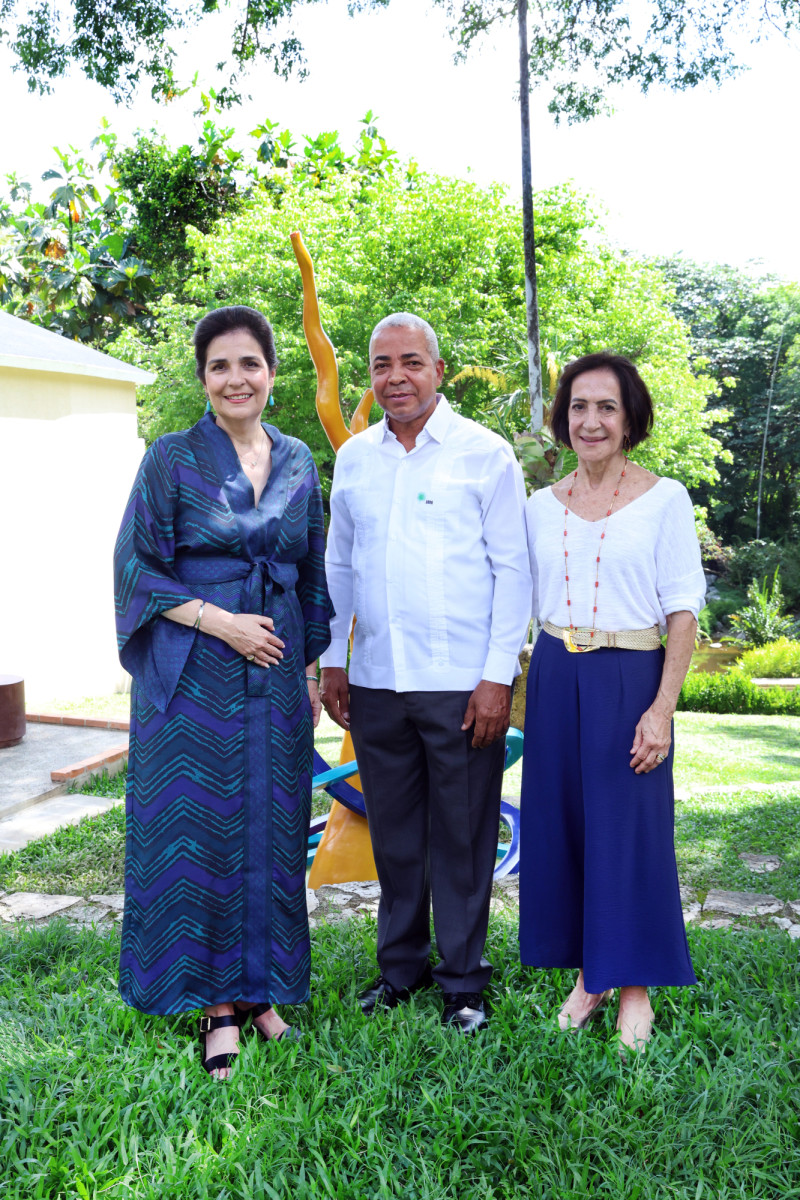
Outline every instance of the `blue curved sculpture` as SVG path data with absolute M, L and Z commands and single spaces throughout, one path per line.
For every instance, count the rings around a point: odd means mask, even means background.
M 315 749 L 313 756 L 313 770 L 312 790 L 323 789 L 334 799 L 351 811 L 366 818 L 366 811 L 362 793 L 346 781 L 358 772 L 357 762 L 353 761 L 331 768 Z M 501 801 L 501 819 L 511 831 L 511 843 L 498 843 L 499 860 L 494 872 L 495 880 L 519 871 L 519 809 L 506 801 Z M 516 763 L 523 753 L 523 732 L 511 727 L 506 734 L 504 771 Z M 311 820 L 308 845 L 308 863 L 312 861 L 326 824 L 329 814 Z

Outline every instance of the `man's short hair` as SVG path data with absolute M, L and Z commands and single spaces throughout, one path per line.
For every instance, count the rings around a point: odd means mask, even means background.
M 373 341 L 378 334 L 389 328 L 401 327 L 421 330 L 424 335 L 426 347 L 433 361 L 438 361 L 440 356 L 437 337 L 431 325 L 422 318 L 414 314 L 406 312 L 395 312 L 384 317 L 374 328 L 371 335 L 369 345 L 369 357 L 371 362 Z

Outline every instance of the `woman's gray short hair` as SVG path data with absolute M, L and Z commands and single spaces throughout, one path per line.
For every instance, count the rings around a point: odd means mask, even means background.
M 389 328 L 399 327 L 417 329 L 421 330 L 424 335 L 426 347 L 434 363 L 440 358 L 437 337 L 431 325 L 426 321 L 415 314 L 404 312 L 397 312 L 388 315 L 378 322 L 371 334 L 369 345 L 369 356 L 371 361 L 373 343 L 377 335 Z

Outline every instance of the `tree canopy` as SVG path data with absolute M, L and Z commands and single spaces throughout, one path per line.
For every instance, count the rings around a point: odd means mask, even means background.
M 155 339 L 129 329 L 115 345 L 115 351 L 158 372 L 158 382 L 144 392 L 143 427 L 148 437 L 192 423 L 202 412 L 202 396 L 193 375 L 190 328 L 201 313 L 225 303 L 245 303 L 264 310 L 275 326 L 280 364 L 275 393 L 277 422 L 309 443 L 326 475 L 334 459 L 314 412 L 315 381 L 302 330 L 302 294 L 288 234 L 299 228 L 315 262 L 323 322 L 337 350 L 343 406 L 351 411 L 368 385 L 367 341 L 372 326 L 389 311 L 408 308 L 425 316 L 436 327 L 447 369 L 443 387 L 463 412 L 511 433 L 525 425 L 525 414 L 511 411 L 498 421 L 498 400 L 524 384 L 526 365 L 524 282 L 518 252 L 522 216 L 500 187 L 481 188 L 469 182 L 422 173 L 394 161 L 390 151 L 379 148 L 366 165 L 357 154 L 344 166 L 304 168 L 302 162 L 277 167 L 229 214 L 206 232 L 190 228 L 186 237 L 193 259 L 179 291 L 154 304 Z M 690 484 L 715 477 L 714 461 L 720 444 L 706 432 L 715 415 L 706 408 L 715 384 L 691 373 L 686 329 L 668 308 L 669 291 L 656 268 L 637 263 L 604 244 L 587 200 L 565 185 L 537 195 L 538 257 L 546 348 L 556 366 L 578 354 L 609 346 L 635 357 L 652 384 L 660 409 L 659 427 L 641 457 Z M 329 146 L 327 155 L 336 165 L 342 156 Z
M 294 70 L 305 74 L 303 48 L 286 23 L 296 9 L 320 0 L 102 0 L 67 0 L 57 7 L 46 0 L 0 0 L 0 38 L 12 52 L 15 69 L 26 73 L 29 89 L 46 92 L 73 66 L 108 90 L 116 101 L 130 102 L 141 83 L 150 81 L 153 95 L 169 101 L 179 92 L 174 72 L 178 41 L 183 32 L 220 10 L 230 14 L 230 43 L 220 48 L 219 69 L 227 71 L 229 81 L 217 94 L 224 105 L 240 101 L 239 81 L 241 74 L 254 64 L 271 66 L 277 74 L 285 78 Z M 348 0 L 350 14 L 367 7 L 384 7 L 390 0 Z
M 796 537 L 800 526 L 800 286 L 765 277 L 758 278 L 730 266 L 692 263 L 679 257 L 659 263 L 660 269 L 675 289 L 671 307 L 691 331 L 693 364 L 711 374 L 724 391 L 724 403 L 732 419 L 714 431 L 730 454 L 727 462 L 721 462 L 719 482 L 699 488 L 699 499 L 707 506 L 713 526 L 725 542 L 756 537 L 758 485 L 763 447 L 764 461 L 760 536 L 769 538 Z
M 172 147 L 154 133 L 140 134 L 132 145 L 120 148 L 108 127 L 96 141 L 102 158 L 113 166 L 113 185 L 104 193 L 94 168 L 75 151 L 58 152 L 58 168 L 45 173 L 54 186 L 50 205 L 31 204 L 27 186 L 11 176 L 8 197 L 0 202 L 0 302 L 6 310 L 155 370 L 158 382 L 141 392 L 141 428 L 147 438 L 189 425 L 201 415 L 204 401 L 193 370 L 190 331 L 203 312 L 227 303 L 247 303 L 264 311 L 275 324 L 280 361 L 275 418 L 282 428 L 308 441 L 326 479 L 334 459 L 314 411 L 315 377 L 302 330 L 302 291 L 288 234 L 300 228 L 315 261 L 323 320 L 337 350 L 344 408 L 351 411 L 368 385 L 367 340 L 372 326 L 391 309 L 417 310 L 436 326 L 447 367 L 444 389 L 460 410 L 513 438 L 527 426 L 527 405 L 519 401 L 527 376 L 524 278 L 518 251 L 522 215 L 503 189 L 422 173 L 414 163 L 400 163 L 367 114 L 355 148 L 346 151 L 335 132 L 305 138 L 301 150 L 289 132 L 269 123 L 252 130 L 249 144 L 234 144 L 233 133 L 207 120 L 197 145 Z M 708 401 L 720 387 L 691 366 L 692 347 L 684 320 L 671 311 L 673 294 L 659 267 L 639 261 L 606 244 L 590 202 L 568 185 L 537 193 L 537 269 L 540 279 L 544 352 L 551 377 L 573 356 L 609 347 L 634 358 L 652 388 L 659 412 L 655 435 L 636 452 L 639 460 L 692 486 L 715 480 L 720 443 L 708 430 L 722 418 Z M 525 464 L 534 448 L 518 446 Z
M 47 91 L 73 66 L 108 90 L 116 100 L 129 102 L 142 82 L 149 81 L 154 95 L 171 100 L 179 90 L 174 73 L 178 38 L 215 12 L 229 14 L 229 44 L 220 47 L 219 68 L 227 72 L 228 82 L 218 93 L 223 104 L 241 100 L 240 83 L 249 66 L 268 65 L 285 78 L 293 69 L 304 74 L 303 48 L 287 21 L 297 10 L 321 0 L 103 0 L 65 0 L 59 7 L 44 0 L 0 0 L 0 38 L 12 52 L 15 69 L 25 73 L 31 90 Z M 635 80 L 644 92 L 656 84 L 683 90 L 706 80 L 720 82 L 743 68 L 738 43 L 800 28 L 798 0 L 539 0 L 531 6 L 530 68 L 533 83 L 552 82 L 550 109 L 556 119 L 583 120 L 604 109 L 607 86 Z M 517 0 L 431 0 L 446 11 L 460 56 L 467 53 L 475 39 L 495 25 L 516 19 Z M 388 6 L 391 0 L 347 0 L 350 14 Z
M 785 34 L 800 28 L 800 6 L 796 0 L 538 0 L 529 7 L 531 85 L 551 83 L 549 109 L 555 119 L 586 120 L 607 109 L 607 87 L 634 81 L 644 93 L 658 85 L 681 91 L 706 81 L 719 83 L 746 68 L 741 56 L 741 41 L 754 42 L 773 32 Z M 517 0 L 432 0 L 446 11 L 458 48 L 457 57 L 465 56 L 475 41 L 494 26 L 516 20 Z

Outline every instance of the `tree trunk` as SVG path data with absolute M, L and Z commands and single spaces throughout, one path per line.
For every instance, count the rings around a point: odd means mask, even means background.
M 760 539 L 763 479 L 770 418 L 775 382 L 786 324 L 784 323 L 781 329 L 773 364 L 768 392 L 767 408 L 764 426 L 759 471 L 757 501 L 756 528 L 756 539 Z
M 527 329 L 531 430 L 534 434 L 541 429 L 543 422 L 543 400 L 540 349 L 538 301 L 536 278 L 535 251 L 535 240 L 531 167 L 529 99 L 530 94 L 529 55 L 527 28 L 527 0 L 517 0 L 519 39 L 520 73 L 520 102 L 522 157 L 522 199 Z

